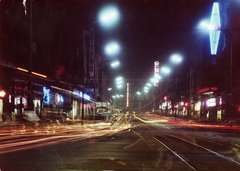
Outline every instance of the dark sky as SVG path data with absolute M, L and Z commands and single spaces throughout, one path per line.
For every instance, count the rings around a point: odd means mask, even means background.
M 142 79 L 143 77 L 150 76 L 153 72 L 153 64 L 155 60 L 159 60 L 161 64 L 165 64 L 172 53 L 179 52 L 185 57 L 183 66 L 195 58 L 201 57 L 201 52 L 202 36 L 196 28 L 197 25 L 200 20 L 210 15 L 213 1 L 211 0 L 126 0 L 124 1 L 114 1 L 120 12 L 121 19 L 117 27 L 111 30 L 97 29 L 96 34 L 98 34 L 98 45 L 100 45 L 99 52 L 104 58 L 108 57 L 101 52 L 106 42 L 112 38 L 118 41 L 121 46 L 121 52 L 118 58 L 121 61 L 122 65 L 119 73 L 127 76 L 131 79 Z M 93 5 L 98 9 L 112 1 L 98 1 L 98 3 Z M 118 72 L 117 70 L 113 72 Z
M 162 66 L 167 62 L 171 54 L 176 53 L 180 53 L 184 57 L 184 61 L 182 64 L 182 68 L 187 67 L 190 61 L 198 61 L 198 59 L 202 57 L 202 46 L 203 34 L 196 29 L 198 22 L 205 18 L 210 16 L 213 0 L 114 0 L 53 0 L 52 8 L 58 8 L 59 16 L 61 23 L 62 30 L 67 30 L 67 34 L 76 34 L 76 30 L 82 30 L 92 23 L 95 23 L 90 26 L 94 27 L 96 36 L 96 51 L 105 60 L 110 60 L 110 57 L 104 53 L 104 47 L 109 40 L 116 40 L 120 45 L 121 51 L 117 58 L 121 63 L 121 67 L 113 71 L 110 70 L 112 75 L 123 75 L 126 79 L 137 80 L 144 80 L 153 75 L 153 65 L 155 60 L 158 60 Z M 119 9 L 120 15 L 120 20 L 117 26 L 109 30 L 103 29 L 97 21 L 98 19 L 98 14 L 103 7 L 110 4 L 114 5 Z M 80 35 L 82 32 L 78 31 Z
M 112 75 L 123 75 L 126 79 L 137 80 L 145 80 L 153 74 L 153 65 L 156 60 L 162 65 L 166 64 L 171 54 L 176 53 L 181 53 L 185 61 L 181 64 L 182 68 L 186 68 L 190 61 L 198 61 L 202 56 L 202 52 L 203 34 L 196 28 L 198 23 L 204 18 L 209 17 L 212 8 L 213 0 L 113 0 L 37 0 L 50 4 L 50 10 L 57 9 L 56 12 L 52 13 L 53 21 L 47 20 L 49 13 L 41 14 L 41 21 L 37 21 L 38 25 L 35 31 L 37 37 L 46 37 L 47 33 L 54 35 L 57 33 L 63 38 L 64 48 L 59 49 L 59 56 L 63 56 L 65 64 L 69 59 L 64 57 L 66 52 L 71 51 L 71 42 L 73 38 L 78 39 L 77 34 L 82 34 L 83 30 L 93 22 L 92 27 L 94 27 L 96 36 L 96 53 L 101 55 L 104 60 L 111 60 L 104 52 L 104 47 L 108 41 L 115 40 L 120 43 L 121 50 L 120 54 L 116 57 L 121 63 L 121 68 L 111 71 Z M 98 22 L 98 14 L 103 7 L 110 4 L 114 4 L 119 10 L 120 14 L 120 20 L 117 26 L 110 30 L 106 30 L 101 27 Z M 81 36 L 79 36 L 79 47 L 83 44 Z M 49 22 L 43 25 L 45 21 Z

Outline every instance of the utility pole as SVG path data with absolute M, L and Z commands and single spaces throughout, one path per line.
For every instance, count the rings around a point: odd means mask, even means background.
M 32 95 L 32 81 L 31 77 L 32 69 L 33 55 L 32 57 L 33 45 L 32 47 L 33 43 L 33 25 L 32 21 L 33 23 L 32 10 L 32 0 L 30 0 L 29 3 L 29 8 L 30 6 L 29 13 L 29 17 L 30 29 L 29 48 L 29 59 L 28 76 L 28 85 L 27 102 L 27 110 L 32 111 L 34 110 L 34 107 Z
M 232 43 L 233 44 L 231 36 L 230 35 L 231 42 L 230 47 L 231 45 L 230 54 L 231 52 L 230 57 L 230 117 L 229 115 L 230 121 L 230 125 L 232 128 L 232 64 L 233 58 L 232 60 L 233 56 L 233 49 L 232 45 L 233 47 Z
M 190 75 L 190 87 L 189 92 L 190 90 L 189 95 L 190 93 L 189 102 L 189 117 L 191 117 L 191 115 L 192 109 L 191 111 L 192 105 L 192 68 L 190 65 L 190 73 L 189 71 Z

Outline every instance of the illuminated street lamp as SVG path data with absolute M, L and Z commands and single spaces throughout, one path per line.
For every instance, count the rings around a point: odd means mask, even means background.
M 87 76 L 87 83 L 83 83 L 91 85 L 90 89 L 93 89 L 93 94 L 95 97 L 96 85 L 96 75 L 95 68 L 96 70 L 95 61 L 96 63 L 95 56 L 95 45 L 95 31 L 93 27 L 93 24 L 97 23 L 101 24 L 102 27 L 109 29 L 116 25 L 120 18 L 120 14 L 116 6 L 111 5 L 107 5 L 101 9 L 98 15 L 98 20 L 97 20 L 86 26 L 85 25 L 84 32 L 83 43 L 84 49 L 83 51 L 84 61 L 86 61 L 86 67 L 84 63 L 83 71 Z M 111 43 L 106 46 L 105 51 L 106 53 L 111 56 L 118 54 L 119 50 L 119 45 L 115 42 L 109 42 Z M 82 105 L 82 121 L 84 118 L 84 105 Z M 89 31 L 85 31 L 85 28 L 89 27 Z M 84 104 L 84 99 L 82 99 L 82 103 Z M 82 81 L 85 82 L 85 80 Z
M 179 54 L 173 54 L 172 56 L 171 54 L 170 61 L 174 64 L 178 64 L 182 62 L 182 60 L 183 60 L 181 55 Z
M 100 11 L 98 16 L 100 23 L 103 27 L 109 29 L 107 28 L 111 28 L 117 24 L 120 18 L 120 14 L 119 11 L 116 6 L 111 5 L 107 5 L 109 6 L 106 6 Z
M 164 75 L 169 75 L 171 71 L 171 69 L 167 66 L 163 66 L 161 69 L 162 73 L 166 74 Z M 167 106 L 166 104 L 166 115 L 167 117 L 168 109 L 168 99 L 166 102 Z M 168 80 L 166 83 L 166 92 L 168 88 Z
M 170 74 L 171 70 L 168 66 L 163 66 L 161 69 L 161 71 L 165 74 Z
M 115 82 L 117 89 L 119 89 L 123 88 L 123 86 L 124 82 L 122 77 L 120 76 L 116 78 L 115 81 Z
M 105 53 L 110 56 L 115 56 L 119 53 L 120 49 L 120 48 L 119 44 L 115 41 L 112 41 L 108 43 L 105 47 Z
M 174 54 L 170 56 L 170 60 L 172 64 L 180 64 L 182 62 L 183 58 L 180 54 Z M 174 101 L 176 104 L 177 98 L 177 74 L 176 72 L 175 79 L 175 94 Z M 172 108 L 174 112 L 174 115 L 176 121 L 176 111 L 174 106 L 176 105 L 173 103 L 172 104 L 173 108 Z
M 149 91 L 149 87 L 145 86 L 144 88 L 144 92 L 148 93 Z
M 111 67 L 113 68 L 117 68 L 120 64 L 120 62 L 119 61 L 115 61 L 111 63 Z
M 136 93 L 137 95 L 141 95 L 141 92 L 137 91 Z

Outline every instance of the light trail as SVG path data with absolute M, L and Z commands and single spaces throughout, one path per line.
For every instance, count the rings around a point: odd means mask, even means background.
M 169 121 L 166 119 L 159 119 L 149 120 L 151 121 L 142 119 L 141 118 L 135 115 L 133 115 L 134 117 L 142 122 L 147 123 L 165 123 Z
M 0 130 L 0 154 L 18 151 L 33 148 L 66 142 L 70 142 L 77 141 L 90 138 L 98 137 L 126 130 L 130 128 L 130 124 L 123 123 L 116 126 L 112 126 L 111 123 L 93 123 L 95 124 L 77 125 L 69 125 L 47 126 L 39 126 L 34 129 L 25 127 L 25 126 L 13 129 L 13 128 L 10 129 Z

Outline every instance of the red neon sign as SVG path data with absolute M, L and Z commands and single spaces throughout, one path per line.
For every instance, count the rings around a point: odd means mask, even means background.
M 198 92 L 200 93 L 204 93 L 212 91 L 217 91 L 218 89 L 218 87 L 208 87 L 200 89 L 199 90 Z

